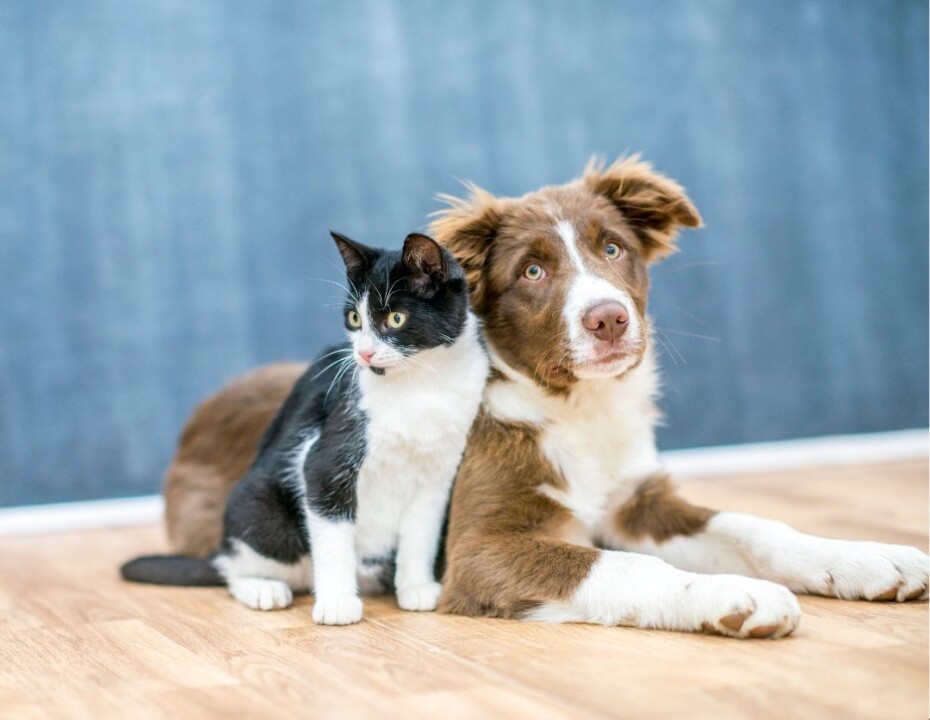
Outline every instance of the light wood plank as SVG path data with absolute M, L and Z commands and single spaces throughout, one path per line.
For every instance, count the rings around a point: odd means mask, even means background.
M 367 600 L 365 622 L 348 628 L 317 627 L 310 620 L 311 597 L 299 597 L 289 611 L 259 614 L 235 603 L 221 588 L 183 589 L 133 585 L 121 582 L 115 569 L 124 558 L 164 548 L 161 528 L 149 527 L 0 540 L 0 718 L 286 718 L 298 715 L 325 718 L 565 718 L 849 718 L 853 720 L 927 717 L 928 688 L 928 604 L 874 604 L 802 597 L 804 616 L 799 632 L 784 641 L 735 641 L 716 637 L 577 625 L 554 626 L 401 612 L 390 597 Z M 688 498 L 712 506 L 762 514 L 820 534 L 927 546 L 927 463 L 914 462 L 695 481 L 682 488 Z

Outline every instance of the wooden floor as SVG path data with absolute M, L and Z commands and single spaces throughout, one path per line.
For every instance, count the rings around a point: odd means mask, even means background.
M 239 606 L 220 589 L 174 589 L 120 583 L 116 564 L 131 555 L 163 548 L 159 527 L 0 540 L 0 718 L 227 718 L 350 717 L 531 718 L 806 718 L 903 720 L 928 716 L 928 604 L 895 605 L 802 598 L 804 617 L 799 631 L 786 640 L 739 641 L 708 636 L 577 625 L 552 626 L 399 612 L 388 599 L 368 601 L 365 622 L 351 627 L 315 627 L 310 620 L 310 598 L 300 598 L 290 610 L 263 614 Z M 927 546 L 928 469 L 925 462 L 687 483 L 684 490 L 693 500 L 782 519 L 810 532 Z

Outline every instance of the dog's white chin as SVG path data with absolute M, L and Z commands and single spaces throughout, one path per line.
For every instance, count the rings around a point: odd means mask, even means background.
M 579 379 L 600 379 L 617 377 L 625 373 L 637 363 L 639 356 L 635 354 L 628 354 L 615 359 L 600 362 L 594 361 L 584 361 L 576 362 L 572 368 L 572 374 Z

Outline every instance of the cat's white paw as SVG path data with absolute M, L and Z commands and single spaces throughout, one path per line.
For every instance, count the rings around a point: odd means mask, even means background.
M 397 598 L 399 607 L 404 610 L 411 611 L 431 611 L 436 609 L 441 592 L 441 584 L 436 581 L 397 589 Z
M 327 625 L 345 625 L 357 623 L 362 619 L 363 609 L 363 602 L 358 596 L 348 595 L 332 597 L 316 597 L 312 612 L 312 618 L 315 623 Z
M 245 577 L 230 580 L 228 587 L 230 594 L 241 603 L 253 609 L 267 611 L 287 608 L 292 604 L 293 594 L 290 587 L 282 581 L 263 578 L 253 578 Z
M 930 573 L 930 556 L 913 547 L 869 542 L 844 542 L 835 544 L 822 560 L 821 570 L 824 574 L 822 590 L 823 594 L 845 599 L 859 599 L 901 602 L 926 598 Z
M 799 626 L 801 609 L 795 596 L 785 587 L 771 582 L 730 575 L 701 576 L 687 585 L 682 600 L 686 607 L 685 613 L 693 613 L 689 624 L 696 630 L 703 630 L 737 638 L 777 638 L 790 634 Z

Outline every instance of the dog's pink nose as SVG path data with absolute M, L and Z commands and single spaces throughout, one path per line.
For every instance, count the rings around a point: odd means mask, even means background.
M 375 350 L 366 350 L 362 351 L 358 351 L 358 356 L 366 363 L 370 363 L 372 358 L 375 353 Z
M 603 302 L 588 309 L 582 319 L 582 323 L 586 329 L 594 335 L 597 339 L 614 344 L 618 342 L 627 330 L 629 322 L 629 315 L 627 309 L 621 304 L 617 302 Z

